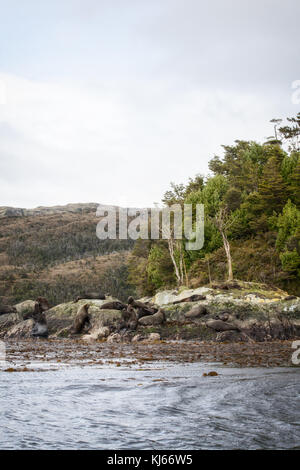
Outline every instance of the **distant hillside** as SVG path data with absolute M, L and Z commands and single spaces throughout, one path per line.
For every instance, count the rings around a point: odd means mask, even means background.
M 0 218 L 9 217 L 25 217 L 45 215 L 52 215 L 66 213 L 82 214 L 85 213 L 95 212 L 98 206 L 98 203 L 79 203 L 75 204 L 69 204 L 61 206 L 60 205 L 48 207 L 44 206 L 39 206 L 33 209 L 17 208 L 5 206 L 0 206 Z
M 125 296 L 131 291 L 127 281 L 127 262 L 128 252 L 134 244 L 131 240 L 106 240 L 100 241 L 96 236 L 96 226 L 100 219 L 96 215 L 97 203 L 89 204 L 69 204 L 65 206 L 43 207 L 32 209 L 0 208 L 0 303 L 12 303 L 41 295 L 46 296 L 54 304 L 73 298 L 81 290 L 100 288 L 120 297 Z

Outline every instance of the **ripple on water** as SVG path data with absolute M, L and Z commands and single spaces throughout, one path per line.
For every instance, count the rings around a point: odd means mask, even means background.
M 203 364 L 164 365 L 164 368 L 149 364 L 147 370 L 111 368 L 79 367 L 31 373 L 1 374 L 0 389 L 1 430 L 0 437 L 0 448 L 49 449 L 73 448 L 90 449 L 180 449 L 298 448 L 300 440 L 300 398 L 299 369 L 232 369 L 219 366 L 214 368 L 220 375 L 216 377 L 203 377 Z

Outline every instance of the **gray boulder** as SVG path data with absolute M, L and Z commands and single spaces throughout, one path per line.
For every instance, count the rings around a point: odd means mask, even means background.
M 16 338 L 14 339 L 30 338 L 32 335 L 32 331 L 34 323 L 34 319 L 29 319 L 19 322 L 19 323 L 8 330 L 4 337 L 5 339 L 9 339 Z

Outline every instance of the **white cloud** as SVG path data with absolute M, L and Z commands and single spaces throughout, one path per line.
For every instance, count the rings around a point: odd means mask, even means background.
M 77 86 L 75 80 L 71 83 L 29 80 L 19 76 L 0 74 L 0 82 L 5 84 L 6 102 L 0 106 L 0 178 L 1 182 L 0 205 L 33 206 L 43 204 L 61 204 L 69 202 L 95 202 L 135 206 L 151 205 L 160 200 L 170 181 L 183 182 L 198 172 L 207 173 L 207 161 L 216 153 L 221 153 L 220 144 L 231 144 L 236 139 L 265 138 L 271 131 L 264 133 L 269 119 L 278 116 L 276 98 L 247 92 L 189 86 L 166 79 L 115 81 L 113 85 L 108 81 L 96 88 Z

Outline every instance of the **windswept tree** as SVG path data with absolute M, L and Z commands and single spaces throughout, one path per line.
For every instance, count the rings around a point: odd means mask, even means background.
M 291 118 L 287 118 L 287 120 L 289 124 L 283 126 L 278 129 L 281 138 L 287 142 L 290 150 L 299 151 L 300 151 L 300 111 L 296 116 Z

